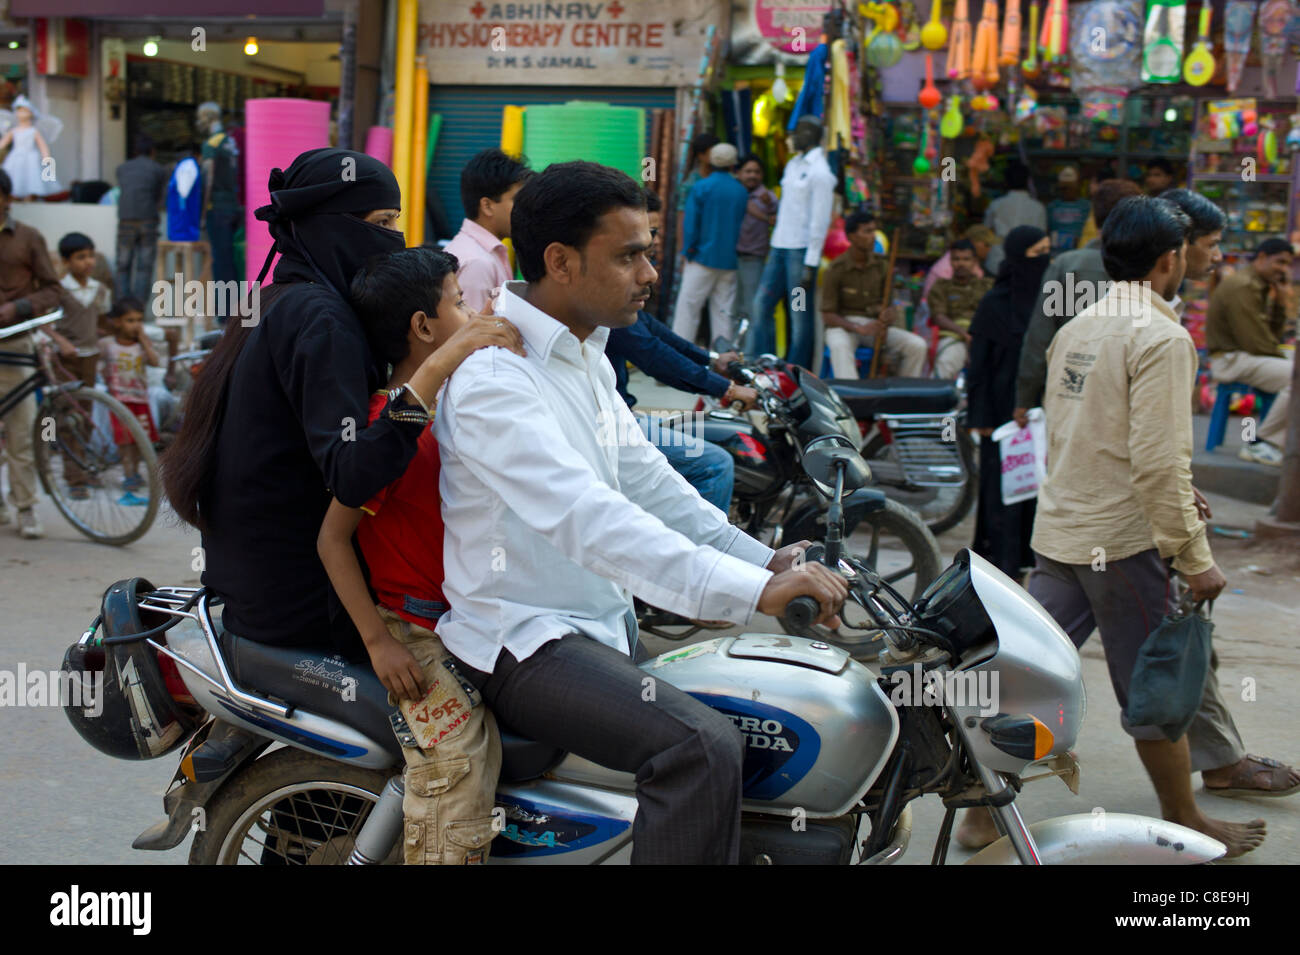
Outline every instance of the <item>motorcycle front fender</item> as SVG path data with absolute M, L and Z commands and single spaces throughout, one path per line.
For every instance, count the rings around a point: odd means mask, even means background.
M 1223 844 L 1195 830 L 1162 820 L 1133 814 L 1108 812 L 1059 816 L 1029 826 L 1043 865 L 1081 864 L 1186 865 L 1207 863 L 1224 855 L 1227 849 Z M 966 865 L 1016 865 L 1020 862 L 1008 838 L 1004 836 L 967 860 Z
M 796 542 L 800 540 L 821 541 L 824 537 L 824 523 L 818 528 L 818 517 L 824 518 L 825 507 L 814 499 L 798 506 L 783 525 L 782 541 L 786 543 Z M 883 509 L 886 505 L 887 498 L 884 492 L 876 488 L 861 488 L 843 499 L 844 522 L 846 538 L 866 514 Z

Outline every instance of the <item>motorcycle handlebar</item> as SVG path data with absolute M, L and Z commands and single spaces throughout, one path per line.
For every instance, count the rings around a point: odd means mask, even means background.
M 804 628 L 810 627 L 821 614 L 821 606 L 814 598 L 807 596 L 800 596 L 791 600 L 786 606 L 784 617 L 789 623 L 797 627 Z

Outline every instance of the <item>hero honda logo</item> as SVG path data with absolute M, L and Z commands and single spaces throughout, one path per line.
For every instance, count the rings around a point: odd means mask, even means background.
M 725 713 L 745 738 L 747 747 L 751 749 L 793 752 L 793 748 L 786 737 L 782 724 L 774 719 L 763 719 L 731 713 Z

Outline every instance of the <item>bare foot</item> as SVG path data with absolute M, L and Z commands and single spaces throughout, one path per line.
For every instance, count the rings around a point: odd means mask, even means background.
M 1225 858 L 1235 858 L 1255 849 L 1263 843 L 1266 833 L 1266 824 L 1264 820 L 1257 819 L 1244 823 L 1235 823 L 1199 815 L 1192 819 L 1169 819 L 1172 821 L 1205 834 L 1223 843 L 1227 848 Z
M 1002 837 L 996 827 L 990 810 L 983 808 L 965 810 L 954 837 L 957 843 L 964 848 L 972 850 L 982 849 Z

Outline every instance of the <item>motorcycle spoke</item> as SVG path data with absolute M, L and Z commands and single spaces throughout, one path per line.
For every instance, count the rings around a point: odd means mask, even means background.
M 266 864 L 268 854 L 289 865 L 305 865 L 311 861 L 313 855 L 335 839 L 341 837 L 355 837 L 371 807 L 346 793 L 317 790 L 307 793 L 297 793 L 266 808 L 263 813 L 245 833 L 238 855 L 252 864 Z M 326 860 L 338 864 L 339 859 Z

